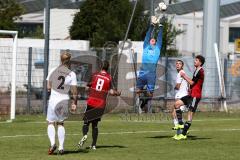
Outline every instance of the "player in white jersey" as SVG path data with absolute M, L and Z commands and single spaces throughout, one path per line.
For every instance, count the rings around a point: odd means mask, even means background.
M 68 68 L 70 68 L 70 64 L 71 54 L 67 51 L 66 51 L 60 55 L 61 60 L 61 65 L 51 70 L 47 77 L 47 84 L 48 92 L 50 92 L 50 98 L 49 98 L 47 114 L 48 127 L 47 129 L 48 135 L 51 145 L 48 151 L 49 155 L 53 154 L 57 147 L 55 141 L 55 126 L 57 125 L 58 127 L 57 132 L 59 144 L 59 149 L 58 147 L 59 154 L 63 154 L 64 153 L 64 149 L 63 145 L 64 145 L 65 134 L 64 121 L 68 116 L 68 107 L 70 96 L 69 98 L 69 94 L 70 88 L 73 98 L 73 102 L 72 100 L 71 107 L 72 111 L 76 111 L 77 99 L 77 83 L 76 74 L 72 71 Z
M 177 75 L 175 88 L 175 103 L 180 99 L 185 96 L 189 94 L 188 91 L 188 84 L 186 80 L 181 76 L 181 72 L 184 72 L 183 68 L 184 64 L 185 63 L 181 60 L 177 60 L 176 63 L 176 68 L 178 73 Z M 174 126 L 173 129 L 176 130 L 177 130 L 177 135 L 183 127 L 183 122 L 181 121 L 180 123 L 179 120 L 177 119 L 176 112 L 176 111 L 173 107 L 173 111 L 172 114 Z M 181 106 L 181 110 L 186 110 L 186 108 L 185 106 Z

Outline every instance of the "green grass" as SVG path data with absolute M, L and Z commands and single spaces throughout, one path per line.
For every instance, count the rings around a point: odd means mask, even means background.
M 175 133 L 169 129 L 173 126 L 171 121 L 161 121 L 157 120 L 151 121 L 128 121 L 122 120 L 119 115 L 108 115 L 103 118 L 99 126 L 100 132 L 98 143 L 98 147 L 96 151 L 85 149 L 77 151 L 75 146 L 81 137 L 81 133 L 82 121 L 67 121 L 65 125 L 67 136 L 66 134 L 65 148 L 66 154 L 62 156 L 56 155 L 48 156 L 47 153 L 49 142 L 46 132 L 47 126 L 44 116 L 40 115 L 26 116 L 18 116 L 14 122 L 10 123 L 0 122 L 0 159 L 3 160 L 22 160 L 55 159 L 59 160 L 63 159 L 70 160 L 74 160 L 78 159 L 83 160 L 133 160 L 176 160 L 237 160 L 240 156 L 239 150 L 240 146 L 240 135 L 239 114 L 209 113 L 197 113 L 190 132 L 189 140 L 181 141 L 175 141 L 171 138 Z M 91 134 L 89 134 L 89 138 L 85 147 L 89 146 L 91 142 Z M 15 136 L 17 135 L 24 135 L 16 137 L 5 137 L 8 136 Z

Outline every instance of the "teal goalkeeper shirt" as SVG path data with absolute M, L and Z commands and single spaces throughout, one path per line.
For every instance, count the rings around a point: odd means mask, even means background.
M 156 71 L 157 64 L 160 57 L 162 44 L 162 27 L 160 27 L 160 29 L 158 33 L 157 42 L 156 40 L 156 45 L 153 46 L 150 44 L 151 34 L 153 30 L 153 26 L 150 26 L 145 38 L 143 46 L 143 50 L 142 63 L 141 71 L 153 73 L 157 72 Z

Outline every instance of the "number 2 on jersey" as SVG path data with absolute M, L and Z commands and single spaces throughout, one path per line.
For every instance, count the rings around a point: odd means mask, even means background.
M 65 77 L 64 76 L 60 76 L 59 75 L 58 80 L 61 80 L 61 82 L 59 86 L 58 85 L 57 89 L 62 89 L 63 91 L 64 87 L 65 86 L 63 86 L 65 81 Z
M 98 78 L 96 86 L 96 90 L 99 91 L 101 91 L 103 87 L 104 83 L 104 80 L 100 78 Z

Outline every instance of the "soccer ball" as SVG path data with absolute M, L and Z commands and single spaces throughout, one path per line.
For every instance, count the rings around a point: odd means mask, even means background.
M 164 3 L 163 2 L 159 3 L 159 9 L 162 11 L 166 11 L 167 7 L 168 6 Z
M 180 110 L 183 112 L 188 112 L 188 108 L 184 105 L 180 107 Z

